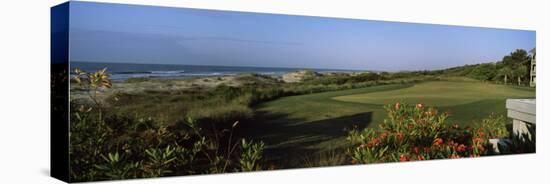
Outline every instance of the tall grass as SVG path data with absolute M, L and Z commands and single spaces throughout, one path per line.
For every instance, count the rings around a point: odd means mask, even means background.
M 240 104 L 231 97 L 193 92 L 182 92 L 170 93 L 150 91 L 145 94 L 118 94 L 108 99 L 106 104 L 97 99 L 98 87 L 110 87 L 111 83 L 105 70 L 90 74 L 79 70 L 77 82 L 82 85 L 83 90 L 90 91 L 92 104 L 76 100 L 71 101 L 70 149 L 70 180 L 74 182 L 166 176 L 211 173 L 219 173 L 258 170 L 263 169 L 261 160 L 264 147 L 263 142 L 249 141 L 233 136 L 233 132 L 238 126 L 238 119 L 248 119 L 252 117 L 252 111 L 248 106 Z M 155 112 L 179 112 L 181 117 L 172 119 L 155 116 Z M 212 122 L 226 126 L 211 127 L 205 122 Z M 207 109 L 203 107 L 217 107 L 214 109 Z M 199 118 L 194 118 L 188 115 L 193 115 Z
M 348 159 L 345 150 L 331 149 L 329 151 L 325 151 L 317 153 L 316 154 L 304 157 L 302 166 L 306 167 L 323 167 L 334 166 L 345 165 Z

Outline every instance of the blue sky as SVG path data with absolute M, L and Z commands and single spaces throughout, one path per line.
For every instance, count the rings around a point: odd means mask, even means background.
M 497 61 L 516 49 L 529 50 L 535 46 L 535 32 L 531 31 L 420 24 L 298 16 L 252 13 L 146 6 L 95 3 L 85 2 L 71 2 L 70 27 L 70 56 L 73 61 L 176 64 L 274 67 L 317 68 L 370 70 L 384 70 L 388 71 L 438 69 L 469 64 Z

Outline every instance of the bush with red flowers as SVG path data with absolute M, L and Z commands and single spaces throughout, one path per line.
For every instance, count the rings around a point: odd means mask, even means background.
M 508 133 L 505 127 L 505 118 L 498 116 L 491 116 L 473 127 L 475 128 L 463 128 L 455 124 L 450 124 L 446 123 L 448 113 L 440 113 L 434 108 L 425 106 L 421 104 L 411 105 L 398 103 L 385 106 L 388 113 L 387 117 L 378 129 L 368 128 L 361 130 L 350 130 L 347 140 L 353 145 L 347 151 L 351 158 L 351 162 L 360 164 L 369 163 L 394 162 L 451 158 L 476 157 L 490 153 L 490 145 L 487 139 L 498 137 L 506 137 Z

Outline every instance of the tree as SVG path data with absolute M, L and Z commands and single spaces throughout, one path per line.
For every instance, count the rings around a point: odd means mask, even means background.
M 508 66 L 511 67 L 521 65 L 528 65 L 530 60 L 529 54 L 525 50 L 519 49 L 516 50 L 508 55 L 503 57 L 502 62 L 504 66 Z
M 486 81 L 491 80 L 496 77 L 496 65 L 493 63 L 483 63 L 485 64 L 480 64 L 473 69 L 470 73 L 469 75 L 474 78 L 480 80 Z
M 532 55 L 535 56 L 536 54 L 536 47 L 532 49 L 528 52 Z
M 529 55 L 526 51 L 521 49 L 517 49 L 517 50 L 502 58 L 502 67 L 509 67 L 512 71 L 508 75 L 512 75 L 517 78 L 518 84 L 518 85 L 522 85 L 521 84 L 522 79 L 526 79 L 529 78 L 530 59 Z
M 521 85 L 521 78 L 527 75 L 528 75 L 528 70 L 526 66 L 522 65 L 520 65 L 520 67 L 519 65 L 517 69 L 516 67 L 515 74 L 516 78 L 517 76 L 518 86 Z
M 507 83 L 508 77 L 511 76 L 512 72 L 513 72 L 511 68 L 507 66 L 503 67 L 498 71 L 499 76 L 503 77 L 504 82 L 505 86 Z

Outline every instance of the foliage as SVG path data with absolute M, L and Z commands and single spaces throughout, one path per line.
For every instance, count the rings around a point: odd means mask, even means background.
M 519 65 L 513 72 L 513 75 L 517 77 L 518 86 L 519 86 L 523 83 L 521 83 L 523 79 L 525 79 L 528 74 L 528 71 L 527 66 L 523 65 Z
M 262 157 L 264 146 L 265 146 L 263 142 L 256 143 L 252 141 L 246 141 L 246 139 L 242 139 L 241 141 L 241 145 L 243 150 L 241 154 L 241 157 L 239 162 L 240 164 L 241 171 L 254 171 L 261 170 L 261 166 L 259 162 Z
M 488 117 L 481 120 L 481 122 L 477 123 L 474 125 L 474 129 L 478 131 L 473 134 L 475 134 L 480 137 L 484 136 L 488 139 L 500 138 L 504 138 L 509 136 L 510 134 L 507 129 L 506 126 L 506 122 L 505 124 L 506 119 L 505 117 L 501 115 L 497 116 L 496 115 L 492 115 Z
M 103 104 L 99 100 L 98 96 L 99 90 L 112 87 L 112 83 L 109 77 L 110 75 L 106 72 L 107 68 L 91 73 L 75 68 L 75 75 L 73 79 L 81 88 L 87 91 L 90 98 L 93 102 L 98 112 L 99 120 L 102 120 Z
M 505 67 L 500 68 L 497 73 L 497 78 L 502 78 L 505 85 L 508 84 L 508 80 L 509 80 L 513 73 L 512 74 L 513 70 L 508 66 L 503 66 Z
M 106 69 L 91 73 L 76 69 L 73 81 L 77 83 L 81 90 L 86 90 L 93 103 L 72 100 L 70 104 L 71 110 L 70 143 L 70 173 L 71 181 L 85 181 L 209 173 L 262 170 L 265 145 L 262 141 L 257 142 L 239 137 L 234 132 L 239 122 L 247 123 L 255 120 L 253 108 L 258 104 L 283 97 L 391 84 L 412 83 L 429 80 L 439 80 L 441 76 L 467 76 L 481 80 L 500 81 L 503 75 L 517 78 L 519 83 L 527 77 L 523 69 L 529 58 L 519 50 L 506 57 L 501 62 L 466 66 L 436 71 L 394 72 L 318 75 L 307 78 L 304 82 L 294 83 L 283 83 L 274 78 L 256 74 L 244 75 L 237 79 L 242 86 L 220 85 L 212 89 L 191 89 L 167 91 L 148 90 L 142 93 L 117 93 L 103 100 L 97 96 L 112 86 Z M 422 105 L 411 106 L 404 104 L 387 105 L 388 117 L 379 130 L 369 129 L 349 131 L 348 141 L 354 146 L 346 151 L 354 163 L 369 163 L 467 157 L 487 154 L 487 139 L 507 135 L 503 117 L 489 117 L 473 128 L 464 128 L 446 123 L 447 114 L 438 112 L 433 108 L 427 108 Z M 336 154 L 328 154 L 317 159 L 307 161 L 304 165 L 339 165 L 344 161 Z M 519 150 L 528 151 L 534 150 L 534 140 L 516 138 L 512 152 Z M 144 82 L 150 79 L 132 79 L 124 82 Z
M 343 150 L 339 149 L 329 149 L 328 151 L 324 151 L 320 152 L 317 154 L 309 156 L 304 157 L 303 164 L 301 164 L 305 167 L 318 167 L 337 166 L 346 164 L 347 156 Z
M 339 85 L 348 84 L 359 83 L 376 81 L 385 79 L 389 79 L 377 73 L 371 72 L 363 72 L 355 75 L 343 74 L 333 74 L 325 76 L 320 77 L 310 78 L 311 79 L 305 81 L 305 83 L 320 84 L 328 85 L 333 84 Z
M 151 78 L 143 77 L 136 77 L 132 78 L 129 78 L 125 80 L 125 82 L 130 83 L 137 83 L 142 82 L 151 81 Z
M 469 74 L 470 77 L 483 81 L 489 81 L 494 79 L 497 73 L 496 66 L 494 63 L 483 63 L 485 64 L 480 64 L 472 70 Z
M 77 106 L 71 102 L 71 121 L 69 138 L 70 138 L 69 152 L 71 160 L 70 175 L 73 178 L 81 178 L 84 180 L 95 180 L 97 177 L 94 171 L 95 165 L 104 162 L 100 157 L 102 153 L 107 153 L 101 148 L 109 142 L 110 136 L 110 132 L 104 121 L 96 121 L 95 115 L 94 117 L 92 107 L 87 107 L 83 105 Z
M 472 65 L 467 65 L 440 70 L 431 71 L 427 72 L 434 75 L 449 76 L 465 76 L 484 81 L 488 81 L 501 82 L 508 84 L 508 79 L 514 79 L 517 81 L 516 85 L 525 85 L 528 83 L 522 83 L 522 81 L 529 80 L 529 76 L 531 68 L 530 65 L 531 57 L 526 50 L 518 49 L 505 56 L 499 61 L 491 63 L 476 64 Z
M 431 76 L 416 77 L 412 75 L 407 75 L 396 77 L 386 74 L 384 74 L 389 76 L 382 77 L 381 74 L 371 73 L 367 73 L 356 76 L 352 81 L 341 84 L 329 82 L 334 78 L 349 78 L 350 76 L 327 75 L 301 83 L 269 83 L 272 84 L 263 86 L 249 85 L 237 86 L 219 85 L 212 89 L 193 89 L 166 91 L 156 91 L 152 90 L 141 93 L 120 92 L 108 97 L 106 101 L 111 109 L 117 109 L 112 111 L 125 116 L 133 116 L 144 114 L 165 124 L 171 124 L 182 120 L 189 116 L 207 124 L 214 125 L 221 130 L 230 127 L 232 122 L 239 121 L 243 122 L 254 121 L 254 115 L 253 108 L 258 104 L 283 97 L 316 93 L 342 90 L 384 85 L 406 83 L 412 83 L 429 80 L 434 80 L 435 78 Z M 268 80 L 263 75 L 243 75 L 247 78 L 258 77 L 256 80 Z M 384 80 L 370 80 L 371 78 L 384 78 Z
M 241 169 L 261 169 L 260 160 L 262 156 L 264 144 L 251 141 L 243 141 L 241 145 L 233 136 L 234 129 L 238 126 L 238 121 L 230 124 L 230 130 L 223 126 L 218 129 L 207 125 L 204 121 L 213 119 L 198 119 L 187 116 L 169 124 L 155 118 L 126 114 L 104 104 L 99 100 L 91 104 L 75 100 L 70 103 L 71 108 L 70 145 L 69 151 L 70 157 L 70 181 L 87 181 L 153 177 L 175 175 L 198 174 L 204 173 L 241 171 Z M 85 90 L 93 91 L 90 97 L 95 98 L 95 93 L 102 88 L 112 87 L 106 70 L 102 70 L 92 74 L 80 71 L 75 79 L 84 86 Z M 132 99 L 123 96 L 120 103 L 131 103 Z M 222 121 L 232 118 L 218 118 L 219 123 L 226 124 Z M 238 163 L 243 163 L 243 168 Z
M 103 174 L 104 179 L 118 179 L 135 178 L 139 175 L 142 162 L 125 163 L 123 159 L 118 152 L 113 153 L 108 153 L 108 156 L 102 155 L 100 156 L 104 159 L 105 163 L 101 164 L 95 165 L 99 172 L 97 173 Z
M 157 177 L 172 173 L 170 169 L 170 164 L 176 160 L 175 149 L 170 146 L 167 146 L 167 147 L 163 149 L 159 148 L 150 148 L 145 150 L 146 156 L 147 154 L 148 159 L 145 163 L 144 169 L 146 173 L 148 173 L 149 178 L 150 177 Z
M 515 135 L 511 136 L 511 143 L 507 145 L 503 146 L 499 145 L 499 151 L 503 154 L 509 154 L 530 153 L 535 153 L 536 151 L 536 126 L 534 125 L 528 125 L 527 128 L 527 132 L 525 133 Z
M 449 125 L 445 122 L 447 118 L 447 113 L 438 113 L 436 109 L 432 108 L 427 108 L 420 104 L 413 106 L 405 104 L 398 103 L 385 106 L 388 113 L 388 117 L 380 126 L 380 130 L 376 130 L 368 128 L 360 131 L 356 130 L 350 131 L 347 140 L 352 144 L 352 148 L 348 149 L 348 153 L 352 159 L 352 163 L 371 163 L 405 161 L 436 159 L 469 157 L 476 157 L 486 154 L 488 150 L 488 132 L 484 132 L 493 125 L 483 126 L 473 129 L 459 127 L 458 125 Z M 498 119 L 492 120 L 487 119 L 485 122 L 500 122 Z M 496 131 L 495 135 L 502 132 Z
M 90 96 L 91 100 L 93 100 L 96 106 L 100 106 L 101 105 L 98 101 L 97 99 L 97 95 L 100 89 L 106 88 L 110 88 L 112 87 L 112 83 L 107 72 L 107 68 L 105 68 L 96 72 L 92 73 L 87 72 L 79 69 L 80 68 L 76 68 L 74 72 L 75 72 L 75 77 L 74 75 L 73 79 L 79 86 L 85 90 L 87 90 Z

